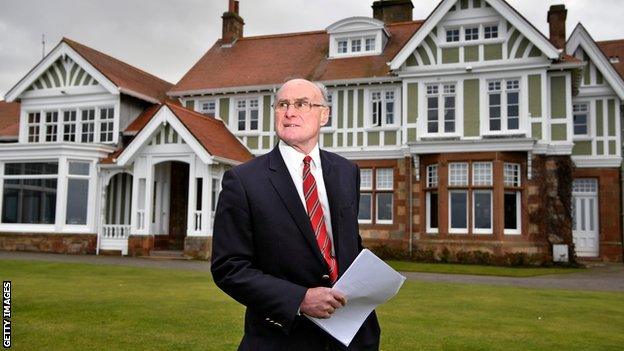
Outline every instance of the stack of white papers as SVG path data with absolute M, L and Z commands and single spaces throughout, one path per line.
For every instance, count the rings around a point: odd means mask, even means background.
M 357 257 L 348 269 L 335 284 L 333 288 L 346 296 L 347 300 L 346 306 L 337 309 L 329 319 L 319 319 L 306 316 L 313 322 L 346 346 L 348 346 L 367 317 L 376 307 L 392 298 L 399 290 L 406 278 L 400 274 L 368 250 L 364 249 Z

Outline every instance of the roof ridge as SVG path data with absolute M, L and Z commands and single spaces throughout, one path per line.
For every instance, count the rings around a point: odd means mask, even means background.
M 295 32 L 289 33 L 271 34 L 263 35 L 248 37 L 243 37 L 238 39 L 238 41 L 247 40 L 267 39 L 271 38 L 288 37 L 304 35 L 324 34 L 327 33 L 325 30 L 314 30 L 316 31 L 311 31 Z
M 148 76 L 161 82 L 173 86 L 174 84 L 169 82 L 150 73 L 125 62 L 110 55 L 85 45 L 66 37 L 63 37 L 62 40 L 70 45 L 77 45 L 88 50 L 90 50 L 100 55 L 102 55 L 109 59 L 113 60 L 135 71 L 140 74 Z
M 615 39 L 599 41 L 596 41 L 596 43 L 606 44 L 615 43 L 624 43 L 624 38 L 622 39 Z

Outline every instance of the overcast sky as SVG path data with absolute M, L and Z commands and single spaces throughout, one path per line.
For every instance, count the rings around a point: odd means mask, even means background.
M 54 0 L 4 0 L 0 14 L 0 99 L 42 58 L 41 35 L 45 34 L 46 52 L 53 48 L 64 36 L 101 51 L 158 76 L 172 83 L 176 83 L 221 35 L 221 15 L 227 8 L 228 0 Z M 240 13 L 245 21 L 244 34 L 248 36 L 324 29 L 335 21 L 352 16 L 372 16 L 372 0 L 240 0 Z M 568 9 L 567 26 L 568 36 L 578 22 L 582 22 L 597 41 L 624 38 L 624 9 L 623 0 L 508 0 L 512 5 L 547 36 L 548 30 L 546 15 L 549 5 L 564 3 Z M 425 19 L 440 0 L 414 0 L 414 19 Z

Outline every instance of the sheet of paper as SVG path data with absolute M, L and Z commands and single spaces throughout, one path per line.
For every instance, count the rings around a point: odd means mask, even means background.
M 347 301 L 346 307 L 338 308 L 329 319 L 319 319 L 306 316 L 313 322 L 346 346 L 348 346 L 367 317 L 376 307 L 392 298 L 399 290 L 406 278 L 400 274 L 368 250 L 364 249 L 358 256 L 347 270 L 335 284 L 333 288 L 346 295 Z

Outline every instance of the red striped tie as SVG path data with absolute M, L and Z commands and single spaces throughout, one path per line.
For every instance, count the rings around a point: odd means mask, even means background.
M 336 259 L 331 254 L 331 243 L 329 238 L 324 220 L 324 216 L 322 207 L 320 203 L 315 179 L 310 170 L 310 165 L 311 157 L 306 155 L 303 161 L 304 165 L 303 172 L 303 190 L 305 197 L 306 207 L 316 239 L 317 243 L 329 269 L 329 274 L 332 284 L 337 280 L 338 270 Z

